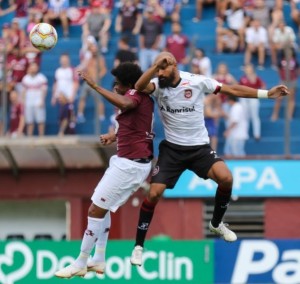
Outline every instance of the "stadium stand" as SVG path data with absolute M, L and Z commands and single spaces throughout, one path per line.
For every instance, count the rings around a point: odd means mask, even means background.
M 262 123 L 262 136 L 260 141 L 256 142 L 252 137 L 247 141 L 246 148 L 246 153 L 250 155 L 280 155 L 287 154 L 284 146 L 285 134 L 291 139 L 289 144 L 290 154 L 300 154 L 300 149 L 299 145 L 300 141 L 300 96 L 296 94 L 296 105 L 294 119 L 289 123 L 285 123 L 283 109 L 281 111 L 279 120 L 275 122 L 270 121 L 273 105 L 273 101 L 269 100 L 262 100 L 260 107 L 260 115 Z M 195 13 L 195 4 L 194 0 L 190 0 L 188 3 L 183 5 L 181 11 L 181 21 L 184 33 L 188 35 L 194 47 L 202 47 L 211 59 L 214 71 L 218 63 L 225 61 L 228 65 L 231 72 L 238 79 L 242 74 L 241 66 L 243 63 L 244 53 L 228 54 L 217 54 L 215 51 L 215 34 L 216 24 L 214 7 L 205 7 L 201 21 L 195 23 L 191 20 Z M 58 66 L 59 55 L 63 52 L 69 52 L 73 67 L 79 64 L 79 50 L 81 46 L 81 26 L 70 26 L 70 37 L 65 40 L 62 36 L 62 30 L 59 26 L 57 30 L 60 37 L 56 47 L 52 51 L 46 52 L 42 55 L 41 71 L 46 75 L 49 81 L 49 86 L 53 84 L 54 71 Z M 86 113 L 86 123 L 76 125 L 76 131 L 78 135 L 91 135 L 95 133 L 94 116 L 94 103 L 91 97 L 87 98 Z M 47 112 L 46 135 L 56 135 L 58 130 L 57 119 L 58 114 L 56 109 L 50 103 L 51 95 L 51 86 L 47 99 Z M 257 70 L 258 75 L 266 82 L 268 88 L 279 83 L 277 72 L 272 69 L 269 56 L 268 55 L 265 70 Z M 109 43 L 109 50 L 105 57 L 108 70 L 112 68 L 113 61 L 117 46 L 118 36 L 113 29 L 114 23 L 111 29 L 111 37 Z M 163 130 L 158 116 L 156 116 L 154 128 L 156 135 L 155 148 L 163 137 Z M 106 132 L 110 123 L 109 118 L 113 112 L 113 108 L 110 104 L 106 103 L 106 120 L 101 123 L 101 132 Z M 224 128 L 224 124 L 222 121 L 219 130 L 219 143 L 218 150 L 219 154 L 223 155 L 223 146 L 224 140 L 222 136 Z M 296 28 L 290 17 L 290 7 L 288 2 L 285 2 L 284 9 L 288 25 Z M 102 81 L 103 86 L 109 89 L 112 85 L 112 78 L 109 71 Z M 11 21 L 13 15 L 9 14 L 0 18 L 0 24 Z M 170 33 L 170 24 L 166 23 L 164 27 L 164 34 Z M 116 16 L 117 8 L 114 8 L 112 12 L 114 22 Z M 76 6 L 78 1 L 72 0 L 71 5 Z

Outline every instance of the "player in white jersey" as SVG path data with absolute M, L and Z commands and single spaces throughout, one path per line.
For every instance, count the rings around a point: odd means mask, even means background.
M 142 255 L 145 237 L 154 213 L 155 207 L 166 188 L 172 189 L 183 172 L 188 168 L 202 178 L 214 180 L 218 186 L 216 191 L 214 212 L 209 226 L 210 230 L 227 241 L 232 242 L 237 239 L 237 235 L 226 227 L 222 220 L 230 200 L 233 181 L 232 174 L 224 162 L 209 145 L 209 139 L 204 122 L 204 98 L 206 94 L 217 94 L 221 91 L 225 94 L 237 97 L 254 98 L 275 98 L 289 94 L 287 87 L 283 85 L 276 86 L 269 90 L 259 90 L 240 85 L 223 85 L 215 80 L 204 76 L 179 71 L 174 56 L 167 52 L 162 52 L 156 59 L 154 63 L 140 78 L 134 87 L 138 90 L 150 94 L 155 97 L 162 120 L 166 139 L 160 143 L 158 160 L 152 175 L 151 186 L 148 194 L 141 206 L 137 230 L 135 247 L 132 253 L 131 260 L 132 265 L 142 265 Z

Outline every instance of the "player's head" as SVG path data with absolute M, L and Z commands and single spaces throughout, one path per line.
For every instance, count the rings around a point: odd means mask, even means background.
M 159 63 L 158 74 L 157 73 L 159 86 L 161 88 L 166 88 L 174 86 L 178 81 L 179 79 L 179 75 L 177 67 L 177 63 L 175 58 L 174 55 L 168 52 L 162 52 L 155 58 L 155 63 Z
M 31 64 L 29 65 L 27 70 L 28 74 L 33 75 L 37 74 L 39 69 L 39 67 L 37 63 L 35 62 L 31 62 L 33 63 L 29 63 Z
M 65 53 L 62 53 L 60 57 L 60 63 L 61 67 L 65 68 L 70 66 L 70 59 L 69 54 Z
M 139 65 L 129 62 L 124 62 L 119 65 L 111 71 L 111 73 L 115 78 L 115 87 L 116 91 L 120 94 L 125 94 L 126 90 L 134 88 L 135 84 L 141 76 L 142 75 L 142 71 Z

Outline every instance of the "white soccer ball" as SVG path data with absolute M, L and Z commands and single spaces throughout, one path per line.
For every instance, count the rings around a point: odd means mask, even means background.
M 47 23 L 39 23 L 34 26 L 30 32 L 29 37 L 31 42 L 34 47 L 42 51 L 49 50 L 53 48 L 56 45 L 58 37 L 55 28 L 51 25 Z

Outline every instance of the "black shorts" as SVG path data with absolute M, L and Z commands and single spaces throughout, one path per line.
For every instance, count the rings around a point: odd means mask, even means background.
M 159 153 L 158 160 L 154 169 L 152 175 L 151 183 L 161 183 L 166 185 L 170 190 L 174 187 L 180 176 L 186 169 L 192 171 L 200 177 L 204 179 L 208 179 L 207 174 L 209 170 L 213 164 L 219 161 L 223 161 L 216 153 L 208 144 L 204 145 L 194 146 L 182 146 L 171 143 L 163 139 L 159 146 Z

